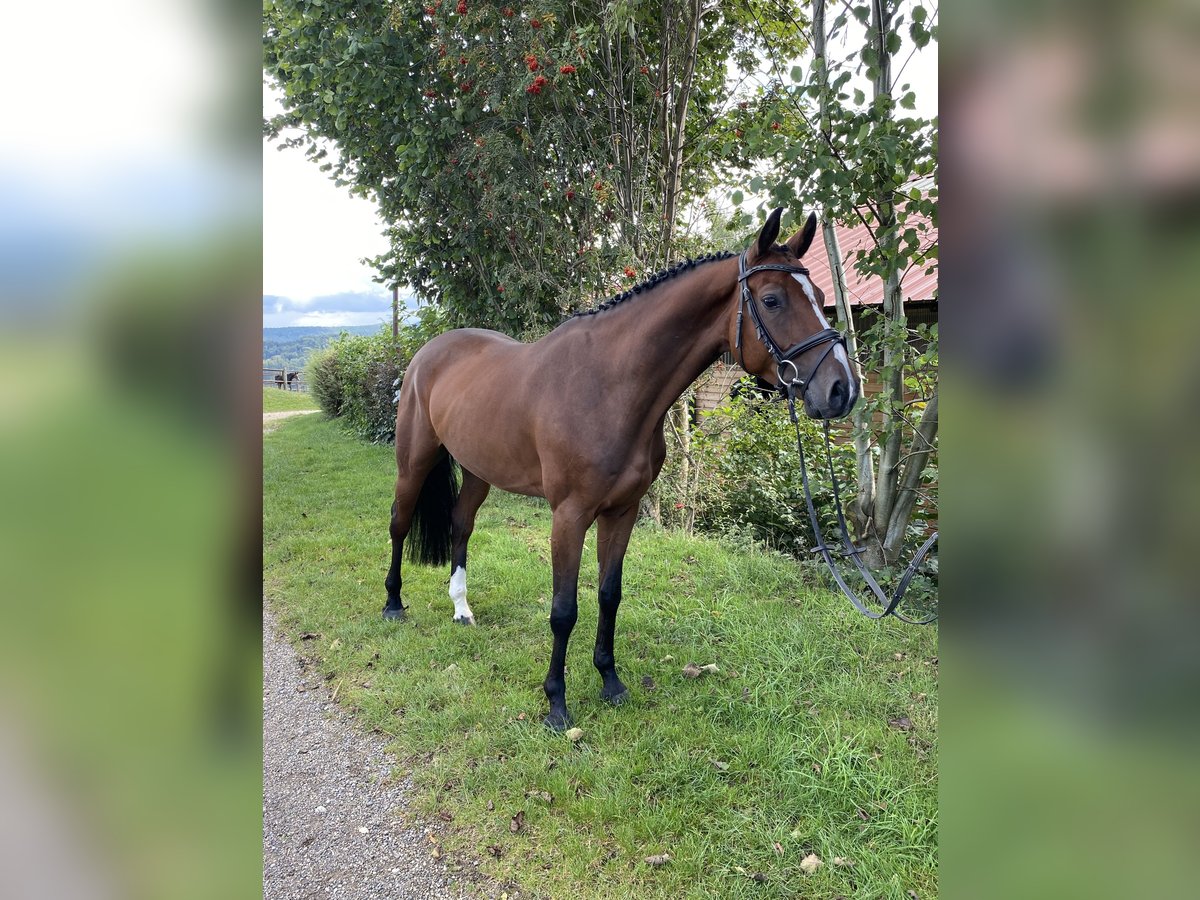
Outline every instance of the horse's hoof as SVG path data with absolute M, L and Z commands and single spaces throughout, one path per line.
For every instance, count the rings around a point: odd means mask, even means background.
M 382 613 L 383 620 L 391 620 L 402 621 L 406 619 L 406 610 L 402 607 L 395 608 L 385 607 Z
M 553 731 L 561 733 L 569 728 L 573 723 L 569 714 L 559 714 L 553 712 L 544 718 L 544 725 Z
M 468 626 L 472 626 L 476 625 L 475 619 L 473 617 L 457 616 L 452 620 L 457 623 Z
M 607 691 L 602 691 L 600 695 L 601 699 L 613 706 L 619 706 L 629 699 L 629 693 L 628 689 L 623 688 L 611 696 Z

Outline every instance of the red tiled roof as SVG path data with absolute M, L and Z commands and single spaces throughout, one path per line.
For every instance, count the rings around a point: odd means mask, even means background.
M 836 229 L 844 266 L 850 305 L 879 305 L 883 302 L 884 282 L 879 276 L 862 276 L 854 267 L 856 251 L 868 248 L 871 244 L 870 234 L 866 226 L 861 223 L 853 227 L 838 225 Z M 938 279 L 937 260 L 933 259 L 927 265 L 913 265 L 902 279 L 902 294 L 906 303 L 934 299 Z M 804 258 L 804 264 L 809 268 L 813 281 L 825 293 L 825 306 L 830 307 L 836 306 L 832 278 L 822 232 L 818 231 L 812 246 Z M 922 234 L 922 246 L 936 242 L 939 235 L 935 225 Z M 933 271 L 927 275 L 925 270 L 931 267 Z

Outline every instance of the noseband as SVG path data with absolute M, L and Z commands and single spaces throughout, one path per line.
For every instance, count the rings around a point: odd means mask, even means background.
M 749 288 L 747 279 L 753 274 L 764 271 L 780 271 L 795 274 L 809 275 L 805 267 L 778 263 L 766 264 L 747 268 L 747 249 L 739 258 L 738 282 L 741 290 L 738 312 L 735 343 L 740 365 L 745 369 L 744 356 L 741 349 L 743 317 L 744 311 L 748 309 L 758 337 L 777 365 L 777 379 L 781 388 L 799 388 L 799 396 L 804 399 L 809 385 L 827 356 L 838 345 L 845 347 L 846 341 L 845 335 L 833 328 L 825 328 L 783 351 L 771 335 L 762 319 L 757 302 Z M 822 344 L 829 344 L 811 370 L 807 379 L 802 379 L 794 358 Z M 791 378 L 785 375 L 785 367 L 791 368 Z

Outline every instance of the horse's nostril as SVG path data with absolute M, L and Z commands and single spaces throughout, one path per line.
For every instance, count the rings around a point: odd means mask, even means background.
M 831 387 L 829 400 L 831 408 L 839 412 L 843 411 L 848 400 L 849 395 L 848 386 L 845 380 L 838 378 Z

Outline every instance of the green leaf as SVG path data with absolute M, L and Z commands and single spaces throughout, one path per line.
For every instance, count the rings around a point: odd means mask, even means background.
M 804 81 L 804 72 L 802 67 L 798 65 L 791 67 L 790 74 L 791 80 L 798 83 Z
M 731 198 L 732 202 L 736 205 L 740 206 L 744 199 L 744 195 L 741 190 L 737 190 L 732 193 Z
M 865 103 L 865 94 L 861 89 L 855 88 L 853 92 L 854 103 L 857 105 L 861 105 Z

